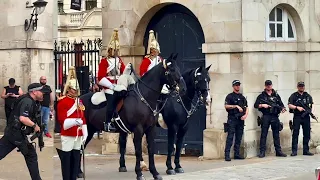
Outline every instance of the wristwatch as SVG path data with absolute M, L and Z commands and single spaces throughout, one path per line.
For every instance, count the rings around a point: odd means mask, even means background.
M 32 126 L 33 130 L 36 126 L 36 124 L 35 124 Z

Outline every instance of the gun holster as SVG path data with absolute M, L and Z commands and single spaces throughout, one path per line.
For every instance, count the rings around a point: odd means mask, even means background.
M 257 125 L 260 126 L 261 126 L 262 122 L 261 116 L 260 118 L 258 115 L 257 120 Z
M 226 134 L 229 130 L 229 124 L 227 123 L 223 123 L 224 125 L 224 131 Z
M 25 140 L 21 141 L 14 141 L 14 143 L 18 148 L 20 152 L 24 155 L 27 155 L 28 153 L 28 142 Z
M 283 129 L 283 123 L 281 121 L 279 124 L 279 131 L 282 131 Z
M 293 121 L 291 119 L 289 122 L 289 127 L 292 132 L 293 129 Z

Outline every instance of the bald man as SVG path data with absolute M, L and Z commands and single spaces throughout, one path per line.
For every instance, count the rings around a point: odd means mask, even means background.
M 53 111 L 53 107 L 54 97 L 50 86 L 48 85 L 47 84 L 47 79 L 45 76 L 41 76 L 40 78 L 40 82 L 44 89 L 45 87 L 49 93 L 43 95 L 43 100 L 41 103 L 41 113 L 42 121 L 45 126 L 44 133 L 46 137 L 52 138 L 51 133 L 50 135 L 48 125 L 50 113 L 51 112 Z

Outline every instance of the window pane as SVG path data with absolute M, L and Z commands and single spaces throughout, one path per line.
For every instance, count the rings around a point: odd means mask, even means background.
M 269 26 L 269 37 L 274 38 L 275 36 L 275 24 L 270 23 Z
M 294 36 L 292 26 L 290 21 L 288 18 L 288 37 L 290 38 L 294 38 Z
M 279 22 L 280 21 L 281 23 L 282 19 L 282 9 L 278 8 L 277 9 L 277 21 Z
M 274 8 L 269 15 L 269 21 L 275 21 L 275 8 Z
M 282 32 L 282 24 L 277 24 L 277 37 L 283 37 Z

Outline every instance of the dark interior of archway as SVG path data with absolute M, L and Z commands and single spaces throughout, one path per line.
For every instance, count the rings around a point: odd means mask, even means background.
M 148 24 L 144 38 L 144 46 L 147 47 L 149 32 L 149 30 L 154 30 L 160 46 L 161 56 L 164 58 L 168 58 L 171 53 L 179 53 L 178 58 L 178 62 L 181 72 L 183 72 L 189 69 L 201 66 L 205 66 L 205 56 L 202 52 L 202 45 L 204 42 L 204 36 L 201 25 L 198 20 L 190 10 L 183 6 L 178 4 L 171 4 L 166 6 L 157 12 Z M 185 136 L 183 145 L 186 155 L 198 156 L 203 154 L 203 131 L 206 126 L 206 106 L 202 106 L 188 119 L 189 129 Z M 157 135 L 155 140 L 156 146 L 155 154 L 167 154 L 167 131 L 157 127 Z
M 195 16 L 190 10 L 183 6 L 179 4 L 171 4 L 164 7 L 155 14 L 150 21 L 147 27 L 146 32 L 144 38 L 144 46 L 147 47 L 148 43 L 149 30 L 154 30 L 158 41 L 160 45 L 161 55 L 162 57 L 167 58 L 173 52 L 178 54 L 178 62 L 182 72 L 188 69 L 201 66 L 205 66 L 205 56 L 202 52 L 202 45 L 204 42 L 204 36 L 202 28 L 198 20 Z

